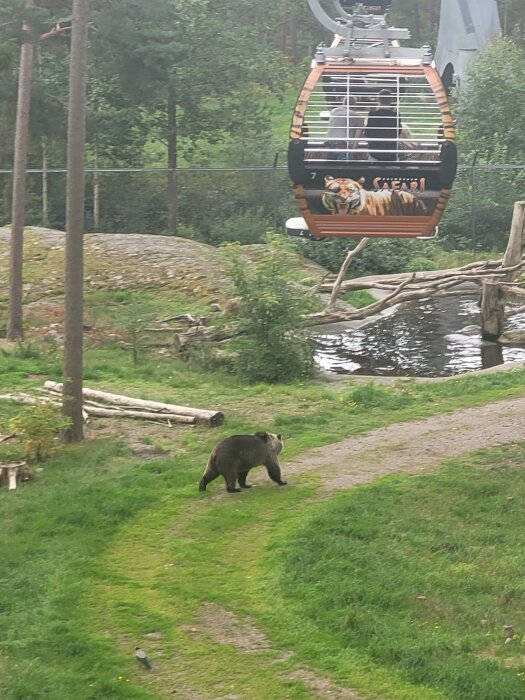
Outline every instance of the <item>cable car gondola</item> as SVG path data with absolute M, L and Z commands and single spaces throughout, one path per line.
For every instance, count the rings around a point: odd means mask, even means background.
M 333 21 L 322 9 L 318 0 L 307 0 L 317 18 L 336 33 L 332 47 L 319 46 L 298 100 L 292 120 L 288 156 L 288 165 L 295 197 L 302 216 L 287 221 L 287 232 L 292 235 L 309 235 L 317 238 L 359 236 L 376 237 L 431 237 L 436 230 L 449 198 L 457 164 L 454 126 L 446 92 L 433 63 L 429 47 L 414 49 L 399 46 L 399 41 L 410 37 L 407 29 L 388 28 L 384 16 L 362 12 L 377 6 L 384 10 L 389 2 L 360 4 L 350 15 L 339 0 L 334 2 L 341 16 Z

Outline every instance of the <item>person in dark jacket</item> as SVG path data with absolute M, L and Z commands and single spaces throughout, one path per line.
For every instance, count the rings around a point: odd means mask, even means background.
M 394 97 L 389 89 L 382 89 L 378 94 L 378 107 L 371 110 L 366 123 L 364 131 L 364 138 L 368 141 L 369 156 L 369 160 L 374 161 L 394 161 L 398 159 L 395 151 L 398 149 L 398 141 L 401 130 L 401 125 L 399 115 L 394 104 Z

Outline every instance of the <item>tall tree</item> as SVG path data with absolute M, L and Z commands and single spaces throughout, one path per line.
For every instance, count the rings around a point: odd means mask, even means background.
M 83 259 L 85 163 L 87 59 L 89 0 L 73 0 L 73 11 L 69 87 L 66 230 L 65 320 L 63 413 L 72 421 L 65 435 L 65 440 L 71 442 L 83 440 L 82 392 L 83 384 Z
M 512 162 L 501 158 L 518 158 L 522 164 L 525 157 L 525 133 L 523 127 L 525 120 L 525 50 L 509 38 L 503 37 L 489 44 L 481 53 L 469 71 L 469 80 L 459 93 L 459 104 L 456 112 L 459 124 L 460 145 L 465 155 L 477 151 L 485 162 Z
M 33 61 L 33 42 L 28 21 L 24 20 L 22 29 L 23 33 L 23 38 L 20 51 L 17 109 L 14 152 L 12 208 L 10 255 L 9 307 L 7 333 L 9 340 L 23 339 L 23 244 L 25 213 L 27 159 L 29 144 L 29 123 Z M 25 0 L 25 8 L 31 8 L 34 4 L 33 0 Z

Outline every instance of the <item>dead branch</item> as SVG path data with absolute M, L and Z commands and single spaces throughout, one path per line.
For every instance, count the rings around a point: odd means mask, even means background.
M 330 299 L 326 307 L 326 311 L 329 312 L 335 309 L 337 298 L 346 273 L 352 261 L 368 243 L 370 239 L 365 237 L 359 243 L 356 247 L 347 254 L 346 258 L 341 267 L 333 287 Z
M 72 31 L 72 25 L 67 25 L 63 26 L 59 23 L 51 30 L 41 35 L 40 36 L 40 41 L 42 41 L 53 38 L 58 35 L 68 32 Z M 96 28 L 93 22 L 88 23 L 88 28 L 91 29 Z
M 328 278 L 333 277 L 333 273 L 329 272 L 327 272 L 314 286 L 307 289 L 308 292 L 314 293 L 319 291 L 321 287 Z
M 197 325 L 202 322 L 202 319 L 196 317 L 191 314 L 187 313 L 180 313 L 161 320 L 157 323 L 167 323 L 176 320 L 183 320 L 187 321 L 191 325 Z
M 395 304 L 400 303 L 397 299 L 401 298 L 405 301 L 414 299 L 415 292 L 400 296 L 400 292 L 410 283 L 411 278 L 407 278 L 402 281 L 391 294 L 376 302 L 368 306 L 361 309 L 356 309 L 348 312 L 334 311 L 327 312 L 325 311 L 307 315 L 307 321 L 309 325 L 326 324 L 349 320 L 359 320 L 378 313 L 384 309 Z
M 0 436 L 0 443 L 6 442 L 7 441 L 16 437 L 18 435 L 15 433 L 11 433 L 11 434 L 4 436 Z
M 514 284 L 509 285 L 504 283 L 502 283 L 504 287 L 506 295 L 513 296 L 520 298 L 525 298 L 525 288 L 519 287 Z
M 452 277 L 461 277 L 464 282 L 472 281 L 476 282 L 478 278 L 492 275 L 500 277 L 512 272 L 525 268 L 525 259 L 511 267 L 501 267 L 501 261 L 486 261 L 478 263 L 472 263 L 461 268 L 453 268 L 446 270 L 410 273 L 401 273 L 394 275 L 368 276 L 344 281 L 341 286 L 341 291 L 352 291 L 364 289 L 377 288 L 377 285 L 396 285 L 402 280 L 407 278 L 408 274 L 412 275 L 411 283 L 416 287 L 431 282 L 444 281 Z M 321 287 L 322 292 L 332 293 L 332 285 L 324 283 Z
M 505 315 L 507 317 L 511 317 L 525 312 L 525 306 L 522 306 L 517 308 L 505 311 Z

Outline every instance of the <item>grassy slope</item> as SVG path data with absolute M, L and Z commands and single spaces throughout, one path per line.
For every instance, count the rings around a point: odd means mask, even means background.
M 309 508 L 304 506 L 313 485 L 311 476 L 289 489 L 262 488 L 250 493 L 250 498 L 213 503 L 196 493 L 196 483 L 210 449 L 222 435 L 264 427 L 285 433 L 287 459 L 311 446 L 326 443 L 382 425 L 521 393 L 525 372 L 504 373 L 432 385 L 404 385 L 393 393 L 371 387 L 343 388 L 323 385 L 247 388 L 224 376 L 210 377 L 175 362 L 160 359 L 133 367 L 124 352 L 100 348 L 87 353 L 87 370 L 91 385 L 200 406 L 218 406 L 229 418 L 221 429 L 180 429 L 159 438 L 165 445 L 175 439 L 175 457 L 141 464 L 114 438 L 67 449 L 47 465 L 35 483 L 14 493 L 0 492 L 1 548 L 7 553 L 2 566 L 2 587 L 18 593 L 2 599 L 0 688 L 7 700 L 137 697 L 167 697 L 176 684 L 186 684 L 208 694 L 218 693 L 217 683 L 253 698 L 315 698 L 300 682 L 280 678 L 290 661 L 275 661 L 276 651 L 247 655 L 227 645 L 213 646 L 213 656 L 206 636 L 185 631 L 179 623 L 199 626 L 197 612 L 203 601 L 215 600 L 242 614 L 247 613 L 270 632 L 277 648 L 295 647 L 298 656 L 344 682 L 386 693 L 388 698 L 438 699 L 441 694 L 417 687 L 354 653 L 340 657 L 330 635 L 314 627 L 303 616 L 287 615 L 288 607 L 274 588 L 266 557 L 277 535 L 308 520 Z M 11 355 L 0 358 L 0 372 L 20 388 L 41 383 L 43 375 L 59 376 L 54 357 L 21 359 Z M 137 639 L 146 644 L 161 672 L 145 676 L 137 671 L 131 651 Z M 145 632 L 162 631 L 162 641 L 143 642 Z M 311 644 L 297 637 L 296 630 L 311 629 Z M 117 364 L 114 352 L 122 353 Z M 16 674 L 5 672 L 15 666 Z
M 392 674 L 415 683 L 425 683 L 458 700 L 507 700 L 525 697 L 525 659 L 523 652 L 525 621 L 525 588 L 521 579 L 525 562 L 521 506 L 525 493 L 525 479 L 521 467 L 525 453 L 525 443 L 455 461 L 435 473 L 413 478 L 398 475 L 340 496 L 317 509 L 308 521 L 287 534 L 296 544 L 292 550 L 284 542 L 272 556 L 275 569 L 281 573 L 275 578 L 285 601 L 289 601 L 298 619 L 306 619 L 319 633 L 331 639 L 337 655 L 365 654 L 376 663 L 390 669 Z M 503 644 L 503 625 L 513 622 L 517 636 L 510 645 Z M 313 643 L 312 655 L 320 645 Z

